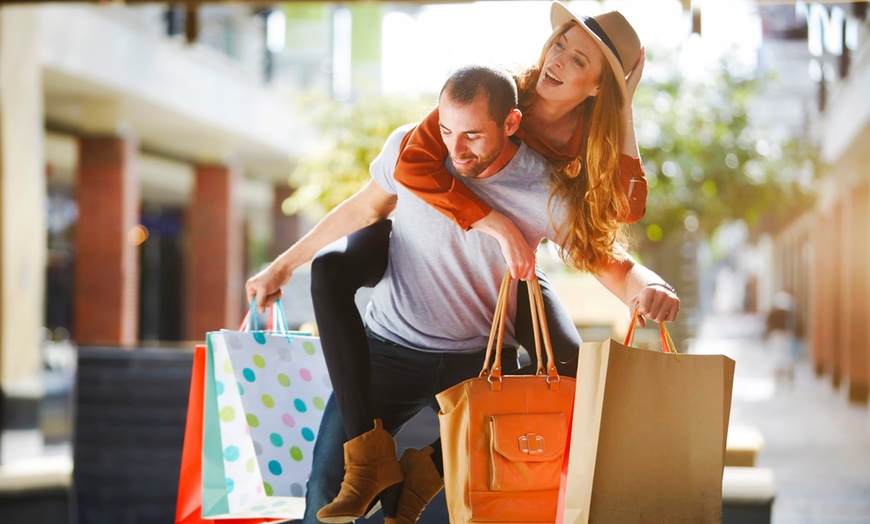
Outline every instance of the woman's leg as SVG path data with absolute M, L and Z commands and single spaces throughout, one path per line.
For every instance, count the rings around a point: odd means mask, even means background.
M 556 360 L 556 365 L 560 375 L 575 377 L 577 370 L 578 354 L 581 338 L 567 310 L 540 267 L 536 266 L 536 272 L 541 289 L 545 313 L 551 342 Z M 524 281 L 520 281 L 518 287 L 515 326 L 515 337 L 528 352 L 532 361 L 531 365 L 523 368 L 519 373 L 530 374 L 534 373 L 536 364 L 534 333 L 532 325 L 527 285 Z
M 363 322 L 354 300 L 355 294 L 360 287 L 372 287 L 382 278 L 387 266 L 391 221 L 384 220 L 358 231 L 320 251 L 311 263 L 311 293 L 318 330 L 335 397 L 348 441 L 372 429 L 375 416 L 371 388 L 371 358 Z
M 344 446 L 345 473 L 340 492 L 331 503 L 319 509 L 316 517 L 325 522 L 348 522 L 366 513 L 371 501 L 382 490 L 386 490 L 380 496 L 385 514 L 392 515 L 400 492 L 401 468 L 395 456 L 395 443 L 389 433 L 376 426 L 371 377 L 372 364 L 368 338 L 354 299 L 359 287 L 372 287 L 380 281 L 387 267 L 391 221 L 384 219 L 326 247 L 315 256 L 311 266 L 311 292 L 314 311 L 325 359 L 333 388 L 333 393 L 348 441 Z

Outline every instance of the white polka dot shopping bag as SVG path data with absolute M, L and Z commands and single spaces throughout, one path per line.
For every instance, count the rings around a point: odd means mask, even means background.
M 233 517 L 301 518 L 304 511 L 305 484 L 310 473 L 313 448 L 325 404 L 332 390 L 318 337 L 287 331 L 285 322 L 278 321 L 278 331 L 238 331 L 224 330 L 207 333 L 207 354 L 203 424 L 203 491 L 202 516 L 210 518 Z

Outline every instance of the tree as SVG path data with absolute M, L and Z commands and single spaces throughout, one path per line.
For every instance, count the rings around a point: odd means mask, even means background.
M 662 80 L 646 79 L 635 96 L 634 113 L 638 128 L 638 139 L 650 187 L 646 215 L 639 225 L 644 228 L 644 239 L 638 239 L 642 249 L 651 248 L 662 239 L 689 230 L 708 238 L 724 223 L 743 220 L 752 228 L 758 226 L 763 218 L 778 218 L 797 209 L 805 209 L 813 200 L 812 185 L 817 166 L 817 156 L 814 149 L 793 139 L 782 140 L 752 121 L 749 115 L 751 106 L 765 80 L 752 76 L 740 75 L 726 57 L 717 74 L 705 81 L 686 78 L 674 67 L 670 76 Z
M 434 102 L 414 101 L 396 97 L 362 98 L 352 105 L 328 99 L 308 104 L 315 113 L 313 118 L 319 131 L 312 153 L 301 160 L 290 176 L 290 183 L 298 189 L 282 205 L 283 212 L 289 215 L 302 211 L 318 217 L 354 194 L 370 179 L 368 167 L 379 153 L 390 133 L 401 125 L 418 121 L 434 106 Z
M 813 178 L 817 170 L 817 155 L 814 148 L 765 127 L 750 117 L 765 79 L 757 77 L 755 71 L 742 73 L 730 57 L 723 58 L 714 74 L 694 77 L 687 76 L 675 65 L 668 67 L 666 59 L 656 56 L 648 61 L 669 73 L 658 79 L 654 74 L 646 75 L 636 95 L 633 107 L 640 149 L 650 187 L 646 215 L 631 231 L 644 261 L 678 289 L 682 302 L 681 318 L 671 330 L 679 348 L 683 348 L 686 340 L 696 332 L 700 315 L 700 283 L 702 277 L 697 255 L 699 244 L 710 240 L 723 225 L 743 221 L 753 232 L 813 204 Z M 713 252 L 714 257 L 728 255 Z

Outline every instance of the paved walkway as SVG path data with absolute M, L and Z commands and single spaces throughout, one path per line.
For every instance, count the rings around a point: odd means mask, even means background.
M 773 469 L 777 492 L 773 510 L 773 524 L 845 524 L 870 523 L 870 408 L 850 405 L 841 393 L 834 390 L 828 377 L 816 377 L 805 360 L 798 361 L 793 382 L 776 378 L 774 371 L 774 358 L 769 347 L 761 337 L 763 326 L 755 317 L 716 318 L 706 320 L 692 351 L 725 354 L 736 360 L 731 425 L 753 426 L 763 434 L 765 444 L 757 460 L 757 466 Z

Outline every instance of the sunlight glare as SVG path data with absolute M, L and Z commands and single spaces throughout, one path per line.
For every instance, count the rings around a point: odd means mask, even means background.
M 454 4 L 426 4 L 403 8 L 385 15 L 383 23 L 382 55 L 383 59 L 382 83 L 385 93 L 414 96 L 436 93 L 447 76 L 458 67 L 471 63 L 485 63 L 507 67 L 524 67 L 537 60 L 543 44 L 550 33 L 549 1 L 483 1 Z M 756 67 L 757 51 L 761 41 L 761 26 L 757 6 L 746 0 L 723 2 L 701 1 L 703 36 L 690 36 L 690 13 L 684 12 L 679 0 L 614 0 L 602 2 L 585 0 L 564 3 L 575 13 L 593 15 L 612 10 L 620 10 L 631 22 L 645 46 L 674 51 L 682 46 L 679 64 L 685 74 L 706 75 L 717 65 L 723 52 L 734 52 L 740 65 L 750 71 Z M 648 62 L 645 74 L 657 66 Z

